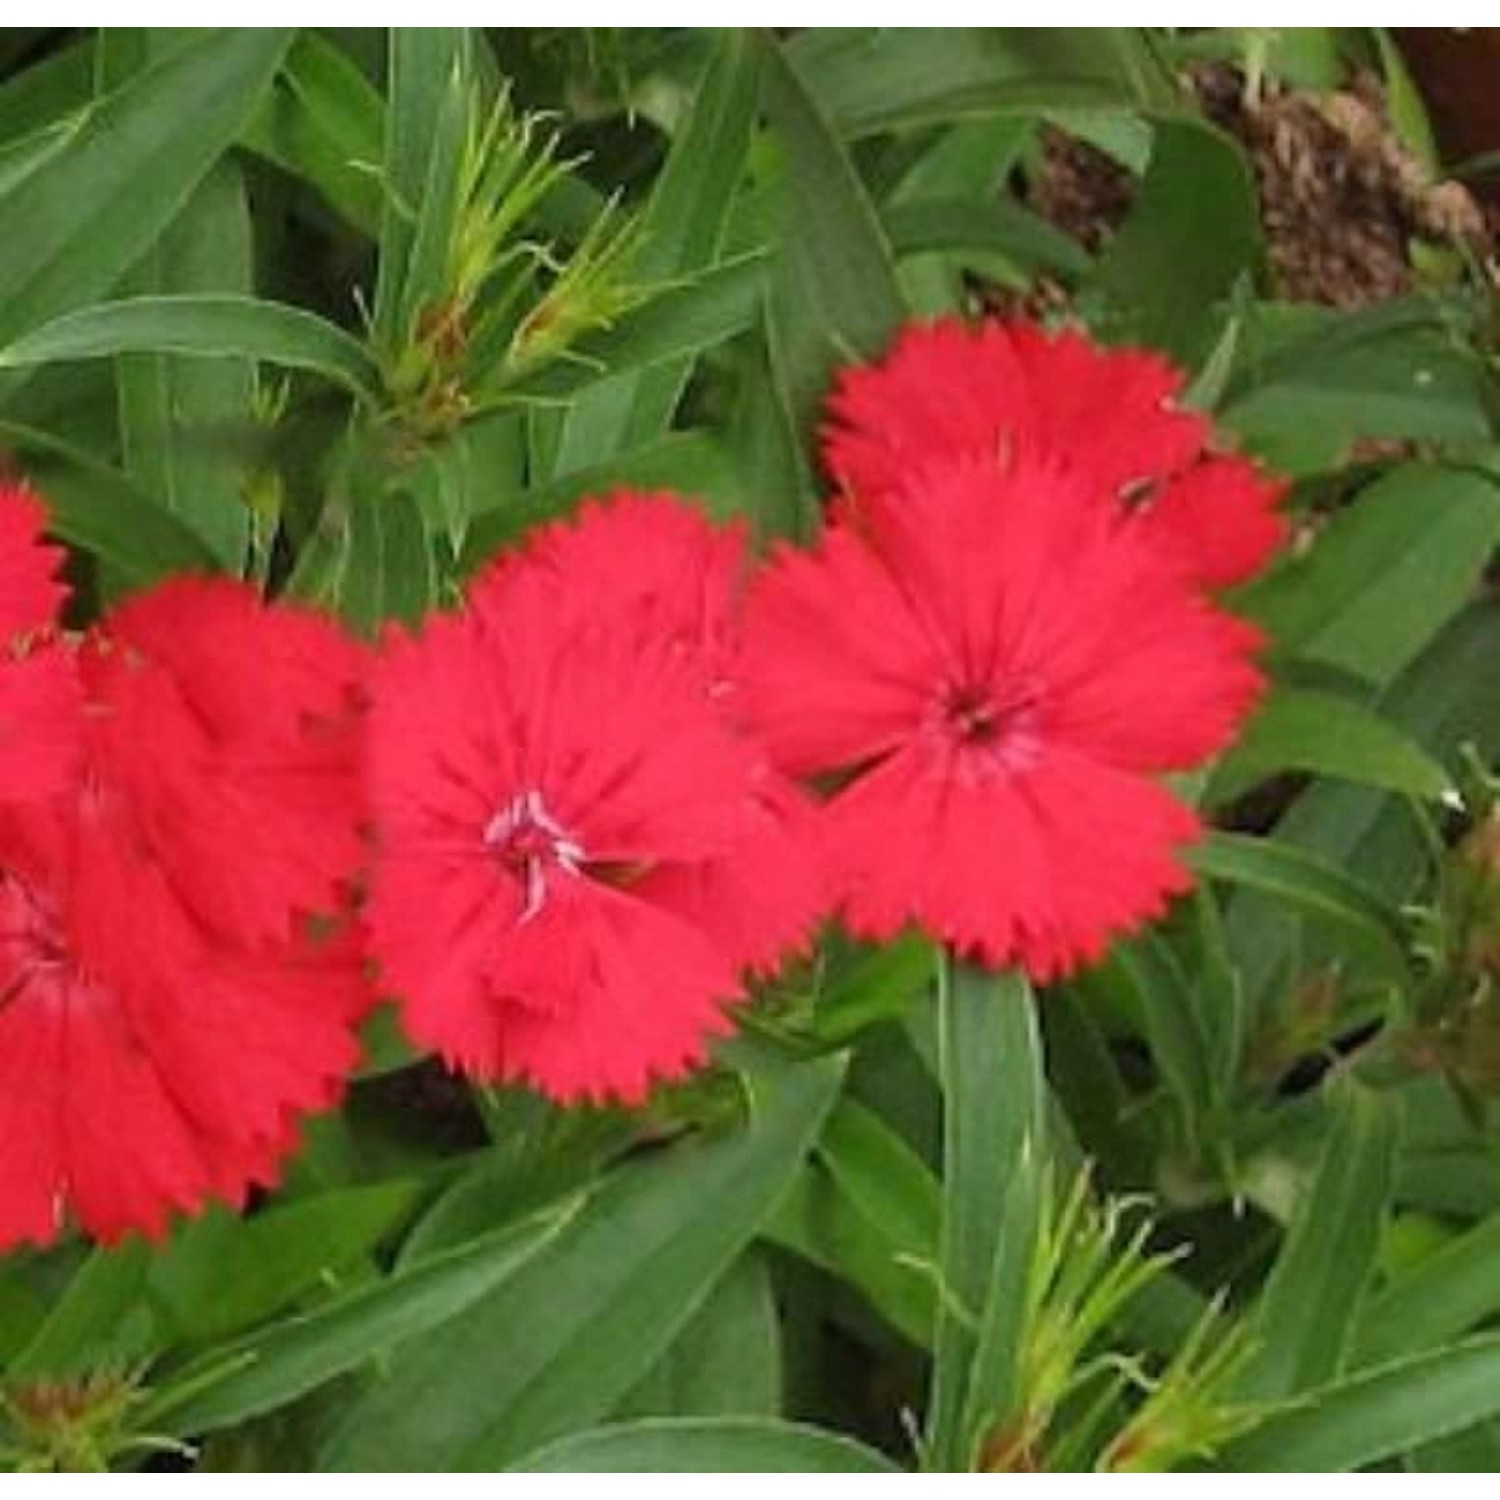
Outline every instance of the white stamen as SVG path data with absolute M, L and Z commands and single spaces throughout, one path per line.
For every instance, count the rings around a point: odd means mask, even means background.
M 537 789 L 531 789 L 515 797 L 491 818 L 483 834 L 485 844 L 503 855 L 517 836 L 530 832 L 540 834 L 547 843 L 547 850 L 530 849 L 523 851 L 519 860 L 524 899 L 517 925 L 525 925 L 542 911 L 546 898 L 549 866 L 554 865 L 572 875 L 579 875 L 586 856 L 582 847 L 550 813 Z

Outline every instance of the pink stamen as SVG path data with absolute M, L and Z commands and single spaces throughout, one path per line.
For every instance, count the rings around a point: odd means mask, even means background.
M 493 816 L 484 831 L 484 844 L 496 858 L 520 880 L 524 901 L 517 924 L 531 922 L 543 909 L 547 897 L 549 876 L 556 869 L 573 876 L 579 875 L 585 858 L 584 850 L 549 812 L 539 791 L 533 789 L 519 794 Z

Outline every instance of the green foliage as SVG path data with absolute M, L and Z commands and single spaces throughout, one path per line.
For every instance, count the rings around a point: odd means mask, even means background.
M 682 1418 L 646 1420 L 594 1429 L 560 1441 L 512 1467 L 514 1472 L 700 1472 L 895 1473 L 895 1466 L 877 1452 L 841 1436 L 815 1428 L 768 1420 Z
M 1290 475 L 1290 542 L 1276 568 L 1231 598 L 1265 633 L 1269 693 L 1241 739 L 1184 792 L 1211 826 L 1187 854 L 1198 889 L 1080 973 L 1047 987 L 973 968 L 915 935 L 872 949 L 830 931 L 809 960 L 766 983 L 707 1073 L 638 1110 L 557 1110 L 524 1090 L 468 1092 L 457 1136 L 411 1124 L 383 1086 L 427 1076 L 406 1047 L 376 1047 L 346 1109 L 315 1121 L 285 1182 L 242 1215 L 214 1209 L 153 1243 L 59 1244 L 0 1257 L 0 1461 L 13 1468 L 206 1467 L 808 1472 L 1434 1468 L 1500 1465 L 1500 1172 L 1495 1153 L 1500 1066 L 1500 858 L 1494 851 L 1500 392 L 1490 288 L 1461 255 L 1418 265 L 1406 296 L 1350 310 L 1282 297 L 1247 146 L 1206 119 L 1178 70 L 1187 59 L 1228 61 L 1247 90 L 1338 87 L 1355 59 L 1386 78 L 1399 135 L 1428 155 L 1432 137 L 1396 32 L 1011 28 L 589 33 L 305 29 L 10 33 L 0 62 L 0 457 L 47 493 L 54 532 L 73 552 L 82 610 L 176 571 L 223 571 L 337 611 L 367 637 L 454 601 L 467 575 L 534 525 L 616 485 L 680 488 L 769 545 L 820 524 L 816 426 L 836 367 L 880 352 L 905 320 L 1007 302 L 1076 317 L 1103 339 L 1155 346 L 1187 369 L 1189 398 L 1247 452 Z M 1096 242 L 1048 218 L 1041 182 L 1056 131 L 1102 146 L 1129 177 L 1129 210 Z

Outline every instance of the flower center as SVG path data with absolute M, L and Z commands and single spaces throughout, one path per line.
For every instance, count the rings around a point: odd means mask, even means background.
M 963 744 L 982 747 L 994 743 L 1003 731 L 1008 716 L 987 692 L 971 688 L 959 687 L 950 692 L 944 710 L 947 725 Z
M 483 834 L 486 849 L 517 881 L 523 894 L 519 924 L 529 922 L 542 911 L 547 898 L 549 881 L 559 870 L 573 877 L 580 874 L 586 853 L 549 811 L 539 791 L 529 790 L 514 797 L 491 818 Z
M 1009 771 L 1022 769 L 1034 763 L 1038 752 L 1038 712 L 1036 699 L 1030 690 L 1019 687 L 1010 692 L 998 691 L 993 685 L 958 683 L 947 686 L 936 701 L 928 726 L 978 767 Z

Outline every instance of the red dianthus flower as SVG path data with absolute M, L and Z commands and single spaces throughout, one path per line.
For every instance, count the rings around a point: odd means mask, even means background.
M 722 1005 L 740 995 L 743 968 L 765 969 L 806 938 L 823 896 L 801 828 L 807 805 L 732 725 L 735 612 L 744 566 L 744 539 L 669 496 L 626 496 L 584 506 L 575 522 L 542 528 L 520 554 L 500 561 L 474 585 L 464 613 L 432 619 L 417 637 L 392 636 L 374 681 L 366 769 L 378 841 L 368 913 L 371 946 L 416 1038 L 479 1077 L 529 1080 L 555 1098 L 642 1098 L 654 1079 L 678 1076 L 702 1059 L 707 1039 L 728 1029 Z
M 192 1211 L 212 1197 L 238 1205 L 252 1185 L 270 1182 L 295 1141 L 298 1115 L 334 1103 L 358 1052 L 351 1027 L 368 1002 L 357 951 L 347 928 L 315 935 L 311 919 L 337 909 L 355 872 L 358 793 L 354 695 L 361 666 L 354 647 L 331 624 L 303 611 L 264 606 L 245 584 L 182 578 L 140 595 L 81 639 L 65 639 L 40 617 L 0 671 L 0 1149 L 0 1245 L 51 1239 L 69 1216 L 106 1241 L 132 1229 L 160 1234 L 173 1210 Z M 26 555 L 52 566 L 52 554 L 35 543 L 36 512 L 21 527 L 9 503 L 0 507 L 19 553 L 6 566 L 21 575 Z
M 810 553 L 781 550 L 751 593 L 743 692 L 747 712 L 777 764 L 790 775 L 842 778 L 824 813 L 827 856 L 848 924 L 861 935 L 884 939 L 912 921 L 956 949 L 991 965 L 1017 961 L 1044 980 L 1098 954 L 1111 936 L 1159 912 L 1188 882 L 1176 853 L 1199 830 L 1196 816 L 1152 779 L 1152 773 L 1191 767 L 1224 745 L 1257 696 L 1254 631 L 1213 606 L 1144 532 L 1098 500 L 1099 478 L 1084 467 L 1020 452 L 1006 465 L 972 459 L 929 471 L 876 506 L 844 512 Z
M 63 559 L 62 549 L 40 540 L 45 521 L 45 510 L 41 501 L 24 483 L 0 480 L 0 642 L 11 643 L 19 636 L 52 622 L 67 593 L 58 575 Z
M 693 674 L 705 695 L 741 734 L 746 732 L 738 706 L 737 661 L 741 632 L 741 605 L 750 574 L 747 528 L 742 521 L 715 527 L 700 509 L 673 494 L 620 491 L 605 501 L 586 501 L 574 522 L 546 526 L 533 533 L 523 556 L 527 567 L 551 575 L 555 610 L 584 611 L 580 619 L 625 618 L 641 637 L 660 636 Z M 823 910 L 825 891 L 817 855 L 818 811 L 797 786 L 757 753 L 744 806 L 742 835 L 735 858 L 660 865 L 642 879 L 651 895 L 711 930 L 738 963 L 761 975 L 773 972 L 787 952 L 804 945 Z M 500 576 L 513 562 L 503 561 L 478 591 L 477 608 L 504 592 Z
M 1283 537 L 1283 525 L 1275 509 L 1285 489 L 1240 456 L 1208 452 L 1212 429 L 1204 416 L 1176 405 L 1184 377 L 1159 355 L 1141 350 L 1103 350 L 1075 331 L 1049 334 L 1029 324 L 988 321 L 975 327 L 950 319 L 906 329 L 882 362 L 845 369 L 829 404 L 832 419 L 824 429 L 824 461 L 848 505 L 874 507 L 897 497 L 923 468 L 962 457 L 1000 462 L 1028 453 L 1077 469 L 1102 503 L 1118 508 L 1203 584 L 1215 588 L 1242 582 L 1262 567 Z

